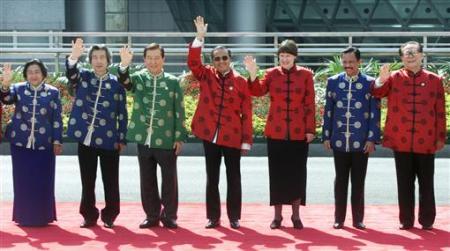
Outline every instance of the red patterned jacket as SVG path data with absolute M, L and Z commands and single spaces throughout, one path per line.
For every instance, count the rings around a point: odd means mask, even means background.
M 305 140 L 305 133 L 315 134 L 315 95 L 313 79 L 313 75 L 310 70 L 299 66 L 293 66 L 290 70 L 286 70 L 279 66 L 267 70 L 262 80 L 256 79 L 253 82 L 249 81 L 249 85 L 250 93 L 255 96 L 262 96 L 269 92 L 271 102 L 265 129 L 265 136 L 272 139 L 297 140 Z
M 406 69 L 402 69 L 392 73 L 389 79 L 381 87 L 372 89 L 372 94 L 376 97 L 382 98 L 387 96 L 388 108 L 383 140 L 383 145 L 396 151 L 429 154 L 436 153 L 436 142 L 445 142 L 446 134 L 445 102 L 444 91 L 441 77 L 431 72 L 422 69 L 416 74 Z
M 201 47 L 195 48 L 190 46 L 188 57 L 188 65 L 194 76 L 200 83 L 200 93 L 198 105 L 192 121 L 191 128 L 194 135 L 201 139 L 213 142 L 219 145 L 240 149 L 243 143 L 252 144 L 252 136 L 253 132 L 252 125 L 252 110 L 251 97 L 248 91 L 246 79 L 239 75 L 237 72 L 231 71 L 224 77 L 212 67 L 203 65 L 201 61 Z M 214 140 L 217 132 L 217 137 L 215 141 Z

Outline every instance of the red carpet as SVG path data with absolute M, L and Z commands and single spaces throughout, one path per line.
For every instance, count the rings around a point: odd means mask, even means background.
M 91 229 L 81 229 L 77 226 L 81 221 L 77 203 L 61 203 L 57 204 L 58 221 L 47 227 L 39 228 L 18 227 L 11 220 L 11 203 L 2 202 L 0 212 L 0 250 L 78 250 L 149 250 L 153 249 L 166 250 L 290 250 L 298 249 L 307 250 L 450 250 L 450 206 L 439 207 L 434 231 L 426 231 L 416 228 L 409 231 L 398 230 L 397 206 L 367 206 L 365 222 L 368 228 L 364 231 L 355 230 L 351 225 L 351 218 L 346 219 L 347 227 L 341 231 L 332 229 L 333 217 L 333 206 L 311 205 L 301 208 L 302 219 L 305 226 L 304 230 L 293 230 L 289 216 L 291 208 L 285 207 L 284 214 L 283 228 L 279 230 L 272 230 L 268 227 L 272 217 L 272 208 L 266 205 L 256 204 L 244 204 L 243 210 L 240 230 L 230 229 L 226 217 L 222 219 L 222 227 L 215 229 L 204 229 L 205 219 L 205 209 L 203 204 L 181 204 L 179 208 L 179 229 L 169 230 L 161 227 L 152 229 L 139 229 L 138 225 L 144 218 L 140 203 L 124 203 L 114 229 L 106 229 L 99 225 Z M 226 211 L 223 207 L 222 215 L 226 216 Z

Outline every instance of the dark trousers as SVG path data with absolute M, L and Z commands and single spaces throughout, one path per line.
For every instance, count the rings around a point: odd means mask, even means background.
M 206 190 L 206 198 L 207 218 L 211 220 L 220 220 L 221 210 L 219 188 L 218 189 L 219 181 L 221 160 L 223 155 L 225 161 L 227 180 L 227 213 L 229 220 L 239 220 L 241 216 L 242 193 L 241 188 L 241 183 L 240 162 L 241 154 L 240 149 L 237 149 L 218 145 L 207 141 L 203 142 L 205 154 L 207 179 Z
M 414 225 L 415 191 L 415 179 L 418 178 L 419 190 L 419 224 L 427 226 L 434 224 L 436 213 L 434 190 L 434 154 L 422 154 L 407 152 L 394 152 L 396 166 L 399 210 L 400 208 L 399 217 L 400 223 L 407 225 Z
M 138 158 L 140 170 L 140 185 L 142 205 L 147 218 L 151 220 L 163 218 L 177 220 L 178 198 L 177 167 L 177 157 L 175 154 L 174 150 L 170 150 L 151 148 L 141 144 L 138 144 Z M 162 180 L 161 187 L 161 198 L 159 194 L 157 175 L 157 167 L 158 163 L 161 169 L 161 176 Z M 161 203 L 164 209 L 161 212 Z
M 80 143 L 78 146 L 78 154 L 81 178 L 82 186 L 82 195 L 80 207 L 80 213 L 86 220 L 95 221 L 99 218 L 99 212 L 95 205 L 96 201 L 95 192 L 95 184 L 96 180 L 98 157 L 100 160 L 100 164 L 104 190 L 105 196 L 105 208 L 101 210 L 101 221 L 114 221 L 120 212 L 119 176 L 119 153 L 115 150 L 107 150 L 86 146 Z
M 351 199 L 353 223 L 363 222 L 364 214 L 364 189 L 368 158 L 368 154 L 361 152 L 347 152 L 333 151 L 334 155 L 335 170 L 336 174 L 334 186 L 335 200 L 335 222 L 343 223 L 345 221 L 347 204 L 349 174 L 351 179 Z

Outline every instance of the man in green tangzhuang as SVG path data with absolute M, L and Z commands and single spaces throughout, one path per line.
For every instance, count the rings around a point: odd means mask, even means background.
M 146 68 L 130 75 L 129 70 L 133 55 L 131 50 L 126 46 L 121 49 L 120 54 L 121 60 L 119 76 L 125 88 L 134 94 L 134 102 L 132 114 L 127 136 L 128 141 L 137 142 L 138 152 L 138 158 L 140 169 L 140 184 L 142 204 L 147 218 L 140 224 L 140 228 L 147 228 L 158 226 L 160 220 L 166 228 L 177 228 L 178 189 L 177 182 L 177 155 L 181 152 L 182 144 L 186 137 L 186 130 L 184 124 L 185 116 L 182 91 L 178 79 L 172 75 L 164 72 L 164 50 L 159 44 L 153 43 L 144 48 L 144 63 Z M 161 198 L 159 195 L 156 170 L 158 163 L 161 168 L 162 180 Z

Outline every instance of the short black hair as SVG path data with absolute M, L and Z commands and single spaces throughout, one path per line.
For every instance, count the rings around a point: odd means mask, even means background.
M 218 50 L 226 50 L 230 59 L 231 59 L 231 50 L 224 46 L 216 46 L 215 48 L 211 50 L 211 60 L 213 61 L 214 56 L 214 52 Z
M 26 62 L 23 69 L 23 76 L 26 80 L 27 78 L 27 72 L 28 68 L 32 65 L 38 65 L 44 78 L 48 77 L 47 76 L 47 69 L 43 62 L 40 60 L 36 58 Z
M 106 46 L 107 45 L 101 44 L 95 44 L 90 48 L 88 53 L 89 63 L 93 62 L 92 61 L 92 55 L 94 51 L 101 50 L 105 51 L 107 59 L 108 65 L 111 64 L 111 54 L 109 50 Z
M 403 48 L 410 44 L 417 45 L 418 47 L 418 52 L 422 53 L 423 52 L 423 48 L 422 44 L 416 41 L 409 41 L 404 43 L 400 46 L 399 51 L 399 56 L 403 56 Z
M 292 40 L 288 39 L 283 41 L 282 41 L 278 49 L 277 53 L 278 57 L 281 53 L 287 53 L 292 55 L 296 57 L 298 56 L 298 48 L 296 42 Z
M 361 56 L 360 50 L 356 47 L 351 46 L 341 51 L 341 57 L 344 54 L 350 53 L 354 53 L 355 56 L 358 61 L 360 60 Z
M 158 50 L 156 49 L 160 50 L 160 52 L 163 59 L 165 57 L 165 53 L 164 49 L 160 44 L 156 43 L 152 43 L 148 45 L 144 48 L 143 56 L 144 54 L 144 58 L 145 58 L 148 50 Z

